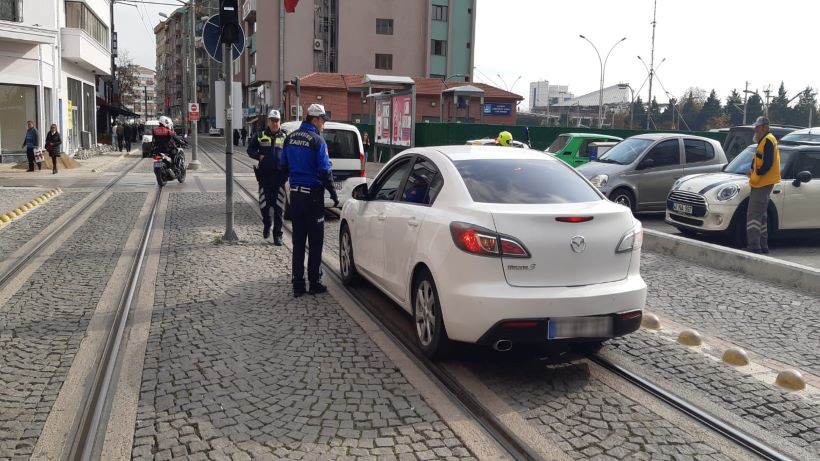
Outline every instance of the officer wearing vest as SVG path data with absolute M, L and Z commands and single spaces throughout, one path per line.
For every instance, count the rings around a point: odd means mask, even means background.
M 324 197 L 326 189 L 334 203 L 334 207 L 338 205 L 338 198 L 334 187 L 327 146 L 321 134 L 328 117 L 323 106 L 319 104 L 311 104 L 308 109 L 306 118 L 299 129 L 289 134 L 285 141 L 280 167 L 289 172 L 290 196 L 290 207 L 293 235 L 292 281 L 295 298 L 305 294 L 304 261 L 306 241 L 309 245 L 308 268 L 309 294 L 326 293 L 327 289 L 321 282 L 321 271 L 320 267 L 324 233 Z
M 271 110 L 267 117 L 267 127 L 252 137 L 246 151 L 250 157 L 259 161 L 258 165 L 253 168 L 259 185 L 259 202 L 263 223 L 263 238 L 267 239 L 270 235 L 272 223 L 274 244 L 278 246 L 283 245 L 282 235 L 283 217 L 283 207 L 285 199 L 284 184 L 286 180 L 279 167 L 282 152 L 286 134 L 280 127 L 281 116 L 278 110 Z M 273 208 L 273 220 L 271 220 L 270 208 Z
M 754 123 L 755 132 L 753 138 L 757 145 L 749 174 L 749 184 L 751 188 L 747 212 L 747 251 L 755 253 L 769 253 L 768 245 L 767 212 L 770 195 L 775 185 L 781 181 L 779 148 L 775 136 L 769 132 L 769 120 L 761 115 Z

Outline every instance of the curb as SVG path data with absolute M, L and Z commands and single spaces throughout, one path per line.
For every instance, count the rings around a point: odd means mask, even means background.
M 813 293 L 820 294 L 820 270 L 803 265 L 705 242 L 696 241 L 688 238 L 671 235 L 662 232 L 644 228 L 643 248 L 650 251 L 710 266 L 714 268 L 740 273 L 762 281 L 771 282 Z
M 24 214 L 45 203 L 52 198 L 63 192 L 58 188 L 49 191 L 21 205 L 17 208 L 4 214 L 0 214 L 0 228 L 1 228 L 24 215 Z

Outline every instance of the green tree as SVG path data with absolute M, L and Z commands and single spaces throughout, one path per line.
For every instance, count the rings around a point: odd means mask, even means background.
M 753 94 L 748 97 L 747 104 L 747 123 L 752 123 L 755 119 L 763 114 L 763 104 L 762 100 L 759 95 Z
M 742 100 L 740 94 L 734 88 L 728 97 L 727 96 L 724 112 L 728 117 L 730 125 L 734 126 L 742 124 L 743 120 Z
M 657 126 L 658 121 L 660 118 L 661 113 L 660 112 L 660 107 L 655 96 L 653 98 L 650 105 L 650 115 L 652 119 L 655 123 Z
M 721 116 L 722 114 L 722 109 L 721 104 L 714 89 L 713 89 L 705 101 L 699 113 L 693 129 L 702 131 L 711 129 L 712 127 L 713 120 Z
M 637 96 L 633 103 L 632 108 L 633 114 L 634 112 L 633 118 L 635 123 L 633 127 L 640 127 L 645 126 L 646 116 L 646 111 L 642 100 L 640 96 Z
M 810 110 L 812 117 L 812 125 L 816 124 L 816 107 L 817 105 L 816 94 L 811 87 L 808 87 L 800 93 L 798 101 L 794 108 L 790 112 L 791 117 L 788 121 L 789 124 L 800 126 L 808 126 Z
M 787 124 L 791 116 L 790 112 L 791 110 L 788 106 L 789 99 L 783 83 L 782 81 L 777 94 L 770 102 L 768 109 L 768 117 L 772 124 Z
M 678 127 L 692 132 L 693 128 L 697 121 L 701 107 L 697 100 L 694 92 L 690 89 L 682 100 L 682 104 L 677 115 L 678 120 L 677 123 Z

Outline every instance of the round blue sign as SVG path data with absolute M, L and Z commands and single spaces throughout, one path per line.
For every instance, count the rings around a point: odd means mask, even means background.
M 218 62 L 223 62 L 222 55 L 222 44 L 220 43 L 221 29 L 221 23 L 219 15 L 212 15 L 206 22 L 203 28 L 202 36 L 205 49 L 211 58 Z M 238 41 L 231 45 L 232 51 L 232 60 L 238 60 L 245 47 L 245 40 L 244 31 L 240 27 L 240 32 Z

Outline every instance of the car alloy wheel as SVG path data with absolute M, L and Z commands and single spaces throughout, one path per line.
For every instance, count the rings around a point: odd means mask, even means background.
M 345 285 L 352 285 L 357 283 L 360 281 L 360 277 L 355 267 L 352 242 L 348 226 L 344 224 L 340 233 L 340 243 L 339 260 L 342 280 Z
M 628 208 L 633 211 L 635 210 L 634 203 L 631 193 L 623 189 L 619 189 L 611 195 L 611 201 L 618 204 L 622 205 Z
M 420 349 L 429 358 L 443 358 L 449 354 L 450 344 L 443 321 L 437 290 L 430 273 L 426 270 L 416 278 L 413 302 L 414 307 L 413 311 L 416 334 Z

